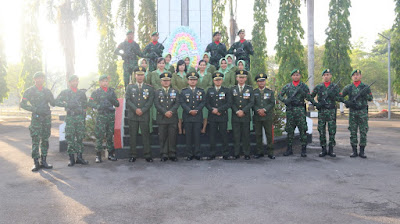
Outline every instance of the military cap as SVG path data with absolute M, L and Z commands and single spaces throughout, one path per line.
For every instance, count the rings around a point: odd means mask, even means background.
M 236 72 L 236 76 L 243 77 L 247 77 L 248 73 L 246 70 L 237 70 Z
M 362 74 L 361 71 L 362 70 L 357 69 L 353 71 L 352 70 L 351 76 L 352 76 L 356 73 Z
M 218 31 L 217 31 L 213 33 L 213 37 L 214 37 L 218 34 L 222 34 Z
M 191 72 L 187 74 L 187 78 L 190 80 L 191 79 L 196 79 L 196 81 L 199 77 L 199 74 L 196 72 Z
M 150 35 L 153 36 L 158 35 L 160 34 L 156 31 L 155 31 Z
M 322 76 L 326 73 L 331 73 L 330 69 L 326 69 L 322 72 Z
M 300 75 L 300 70 L 299 69 L 295 69 L 291 72 L 291 76 L 296 73 L 299 73 Z
M 33 77 L 35 79 L 39 77 L 45 77 L 45 74 L 43 72 L 39 71 L 40 72 L 36 72 Z
M 170 81 L 172 77 L 172 74 L 169 72 L 164 72 L 160 74 L 160 79 L 163 81 Z
M 216 71 L 212 76 L 213 80 L 216 80 L 223 79 L 224 75 L 223 73 Z
M 132 34 L 133 32 L 134 31 L 131 30 L 127 31 L 126 35 Z
M 244 29 L 240 29 L 237 34 L 238 36 L 241 32 L 245 32 L 245 30 Z
M 70 82 L 76 79 L 79 79 L 79 77 L 75 75 L 73 75 L 69 77 L 68 81 Z
M 255 81 L 265 81 L 267 78 L 267 74 L 263 73 L 258 74 L 255 78 Z
M 105 79 L 108 79 L 108 75 L 104 74 L 105 75 L 101 75 L 99 78 L 99 81 L 101 81 Z
M 134 70 L 134 74 L 137 75 L 144 75 L 146 70 L 147 69 L 142 66 L 137 66 Z

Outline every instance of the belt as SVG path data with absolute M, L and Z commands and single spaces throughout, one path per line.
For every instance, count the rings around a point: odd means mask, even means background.
M 71 111 L 67 111 L 67 116 L 72 116 L 81 115 L 85 115 L 85 113 L 83 112 Z
M 325 109 L 335 109 L 336 107 L 336 105 L 334 104 L 325 104 L 325 106 L 324 104 L 322 108 Z

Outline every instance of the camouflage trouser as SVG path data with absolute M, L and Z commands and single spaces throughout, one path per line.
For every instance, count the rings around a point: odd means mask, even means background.
M 39 148 L 39 144 L 40 144 L 41 154 L 43 156 L 47 156 L 47 154 L 49 146 L 49 138 L 51 134 L 51 115 L 46 115 L 42 116 L 32 115 L 31 125 L 29 126 L 30 134 L 30 135 L 32 139 L 32 158 L 40 158 Z
M 102 143 L 103 144 L 104 137 L 106 137 L 107 146 L 106 146 L 109 152 L 114 150 L 114 144 L 113 140 L 114 130 L 115 118 L 115 114 L 113 111 L 112 113 L 108 113 L 104 114 L 98 113 L 96 120 L 95 137 L 96 135 L 96 148 L 97 152 L 101 152 L 103 149 Z
M 352 146 L 356 146 L 358 142 L 357 137 L 357 132 L 359 128 L 360 134 L 360 141 L 359 145 L 362 146 L 366 146 L 367 140 L 367 133 L 369 128 L 368 125 L 368 109 L 363 109 L 361 110 L 350 110 L 349 119 L 349 123 L 350 137 L 350 141 Z
M 318 129 L 320 136 L 320 145 L 324 147 L 326 146 L 326 123 L 328 123 L 329 142 L 329 146 L 335 146 L 336 144 L 335 140 L 336 128 L 336 108 L 334 109 L 322 109 L 318 111 Z
M 123 72 L 124 79 L 124 83 L 125 87 L 129 84 L 130 78 L 130 77 L 132 74 L 135 67 L 137 67 L 137 61 L 131 60 L 132 61 L 128 60 L 129 61 L 124 61 L 123 66 L 124 74 Z
M 79 115 L 71 116 L 67 115 L 66 120 L 65 135 L 68 146 L 67 151 L 68 154 L 78 153 L 82 153 L 84 148 L 83 145 L 83 139 L 85 135 L 85 116 L 83 115 Z
M 306 131 L 308 130 L 306 120 L 305 108 L 303 107 L 294 107 L 286 110 L 286 121 L 287 119 L 285 130 L 287 133 L 287 142 L 288 146 L 292 146 L 293 143 L 294 133 L 295 128 L 298 127 L 300 135 L 300 141 L 302 145 L 303 146 L 307 145 L 307 138 Z

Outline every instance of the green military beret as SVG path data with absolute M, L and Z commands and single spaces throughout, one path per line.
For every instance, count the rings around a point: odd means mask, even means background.
M 196 72 L 191 72 L 187 74 L 187 78 L 190 80 L 191 79 L 196 79 L 196 81 L 199 77 L 199 74 Z
M 213 33 L 213 37 L 214 37 L 218 34 L 222 35 L 221 34 L 219 31 L 217 31 Z
M 99 81 L 101 81 L 105 79 L 108 79 L 108 75 L 104 74 L 99 77 Z
M 131 30 L 127 31 L 126 35 L 132 34 L 133 32 L 134 31 Z
M 240 29 L 237 34 L 238 36 L 241 32 L 245 32 L 245 30 L 244 29 Z
M 224 75 L 223 73 L 216 71 L 212 76 L 213 80 L 218 80 L 223 79 Z
M 295 69 L 291 72 L 291 76 L 296 73 L 299 73 L 300 75 L 300 70 L 299 69 Z
M 79 77 L 75 75 L 73 75 L 69 77 L 68 81 L 70 82 L 76 80 L 74 79 L 79 79 Z
M 330 69 L 326 69 L 322 72 L 322 76 L 326 73 L 331 73 Z
M 39 71 L 40 72 L 36 72 L 33 76 L 34 79 L 41 77 L 45 77 L 45 74 L 43 72 Z
M 147 69 L 142 66 L 137 66 L 134 70 L 134 74 L 137 75 L 144 75 L 146 71 L 146 70 Z
M 267 78 L 267 74 L 263 73 L 261 73 L 255 77 L 255 81 L 265 81 Z
M 243 77 L 247 77 L 248 73 L 246 70 L 237 70 L 236 72 L 236 76 Z
M 160 74 L 160 79 L 164 81 L 168 81 L 171 80 L 172 76 L 173 75 L 169 72 L 164 72 Z
M 357 69 L 353 71 L 352 70 L 351 76 L 352 76 L 356 73 L 362 74 L 361 71 L 362 70 Z
M 153 36 L 157 35 L 158 37 L 159 33 L 156 31 L 155 31 L 150 35 Z

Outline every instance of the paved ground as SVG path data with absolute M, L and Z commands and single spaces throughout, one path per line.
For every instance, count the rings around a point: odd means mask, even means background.
M 76 166 L 72 168 L 67 167 L 67 156 L 58 152 L 57 131 L 58 124 L 54 124 L 49 159 L 55 168 L 50 171 L 31 172 L 30 141 L 26 119 L 0 117 L 0 199 L 0 223 L 247 223 L 400 223 L 400 152 L 399 147 L 400 121 L 370 121 L 370 129 L 367 150 L 368 160 L 350 158 L 349 136 L 346 120 L 339 121 L 338 136 L 337 158 L 318 158 L 316 147 L 310 147 L 308 159 L 299 158 L 298 150 L 294 156 L 288 158 L 280 156 L 274 161 L 267 159 L 244 161 L 185 161 L 161 163 L 157 160 L 151 165 L 141 160 L 134 164 L 130 164 L 125 160 L 95 164 L 93 155 L 85 155 L 92 162 L 88 167 Z M 314 141 L 318 142 L 317 134 L 314 134 Z

